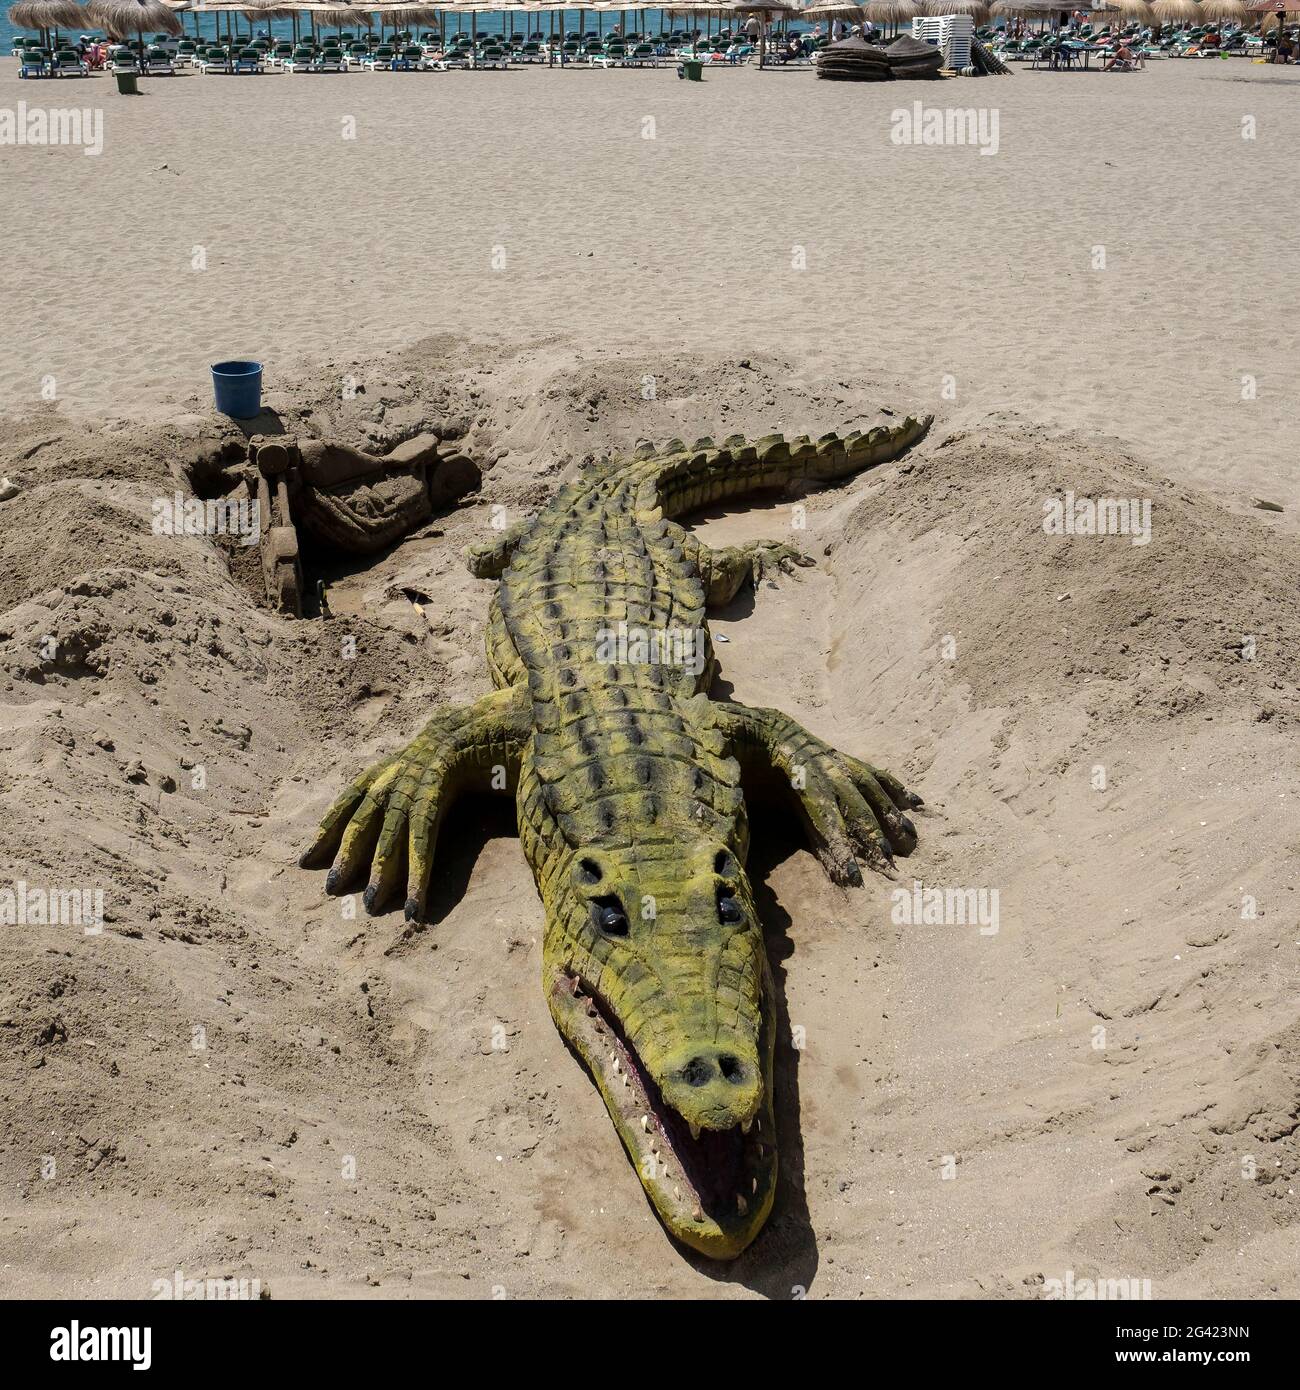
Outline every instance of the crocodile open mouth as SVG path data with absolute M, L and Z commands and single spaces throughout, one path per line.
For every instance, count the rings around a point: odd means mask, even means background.
M 551 1008 L 559 1028 L 590 1070 L 649 1197 L 670 1232 L 685 1243 L 718 1259 L 737 1256 L 763 1225 L 774 1197 L 777 1153 L 769 1083 L 758 1111 L 748 1123 L 725 1130 L 694 1129 L 664 1098 L 607 1004 L 586 980 L 570 971 L 560 970 L 552 983 Z

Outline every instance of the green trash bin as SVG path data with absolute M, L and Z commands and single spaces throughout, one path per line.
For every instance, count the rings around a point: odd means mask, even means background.
M 115 76 L 119 93 L 126 95 L 138 95 L 137 74 L 129 72 L 117 72 Z
M 702 73 L 703 65 L 700 60 L 692 59 L 686 59 L 683 63 L 684 76 L 687 81 L 702 81 Z

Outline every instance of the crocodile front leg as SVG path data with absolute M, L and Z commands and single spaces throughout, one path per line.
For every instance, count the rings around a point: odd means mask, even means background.
M 407 876 L 406 916 L 409 921 L 423 913 L 440 823 L 459 792 L 469 789 L 515 792 L 523 749 L 531 735 L 530 704 L 525 687 L 519 686 L 493 692 L 469 706 L 452 706 L 435 714 L 421 734 L 396 756 L 373 764 L 334 802 L 321 823 L 316 839 L 300 858 L 301 866 L 315 869 L 333 862 L 325 887 L 330 894 L 344 893 L 369 863 L 371 873 L 362 898 L 369 913 L 381 911 L 392 898 L 405 868 Z
M 791 788 L 815 852 L 832 881 L 859 885 L 863 880 L 854 852 L 863 854 L 875 868 L 886 869 L 896 853 L 909 854 L 916 844 L 916 829 L 905 811 L 923 804 L 921 798 L 907 791 L 894 775 L 831 747 L 779 710 L 748 708 L 728 701 L 714 703 L 716 723 L 728 740 L 731 752 L 744 766 L 778 774 Z
M 471 544 L 462 553 L 469 572 L 477 578 L 500 578 L 510 563 L 519 546 L 535 524 L 537 518 L 529 517 L 509 527 L 493 540 Z

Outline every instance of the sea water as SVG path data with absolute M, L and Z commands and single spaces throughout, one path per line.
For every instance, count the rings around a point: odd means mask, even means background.
M 470 13 L 452 12 L 445 15 L 448 33 L 470 32 L 474 26 L 479 34 L 527 34 L 535 31 L 547 35 L 571 31 L 607 34 L 617 25 L 625 32 L 649 32 L 657 35 L 661 30 L 682 30 L 690 27 L 685 16 L 675 15 L 670 19 L 660 10 L 538 12 L 507 14 L 484 11 L 477 14 L 476 24 L 472 26 Z M 258 19 L 250 22 L 243 13 L 178 12 L 186 37 L 215 40 L 219 22 L 221 39 L 225 39 L 228 23 L 233 23 L 233 32 L 244 35 L 259 35 L 269 32 L 275 40 L 293 40 L 293 22 L 289 19 Z M 8 56 L 15 36 L 36 37 L 39 31 L 16 29 L 6 12 L 0 15 L 0 52 Z M 397 27 L 417 34 L 431 29 L 428 24 L 415 24 L 399 16 Z M 310 15 L 305 12 L 298 19 L 300 35 L 311 33 Z M 317 15 L 319 32 L 337 32 L 337 26 L 323 24 Z M 384 33 L 393 31 L 393 16 L 384 16 Z M 743 19 L 727 17 L 733 29 L 743 24 Z M 380 16 L 374 14 L 375 33 L 380 31 Z M 88 29 L 69 33 L 74 40 L 82 32 L 99 32 Z M 155 36 L 147 28 L 144 35 L 147 42 Z M 357 33 L 356 26 L 344 25 L 344 29 Z M 694 24 L 703 30 L 704 24 L 697 19 Z

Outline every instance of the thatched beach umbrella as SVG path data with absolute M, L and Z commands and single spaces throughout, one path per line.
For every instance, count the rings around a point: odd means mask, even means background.
M 295 22 L 296 33 L 296 11 L 282 0 L 244 0 L 243 12 L 250 22 L 250 27 L 255 21 L 262 20 L 269 22 L 276 19 L 289 19 Z
M 81 5 L 72 0 L 23 0 L 9 9 L 9 20 L 15 28 L 39 30 L 48 44 L 51 31 L 57 46 L 59 27 L 69 30 L 94 27 L 93 22 Z
M 1300 0 L 1256 0 L 1248 6 L 1250 12 L 1263 14 L 1264 18 L 1261 27 L 1261 32 L 1266 31 L 1277 22 L 1276 10 L 1282 9 L 1290 13 L 1300 12 Z
M 796 6 L 775 0 L 754 0 L 754 3 L 735 3 L 729 6 L 738 15 L 754 15 L 760 19 L 759 41 L 759 68 L 764 67 L 766 52 L 767 24 L 773 16 L 796 16 L 800 13 Z
M 221 42 L 221 15 L 226 15 L 226 43 L 231 42 L 234 36 L 232 17 L 241 16 L 248 19 L 251 25 L 257 19 L 268 19 L 281 16 L 282 8 L 261 7 L 256 0 L 193 0 L 188 8 L 195 16 L 196 34 L 198 34 L 198 14 L 209 13 L 214 15 L 214 37 Z
M 800 20 L 817 19 L 839 19 L 860 22 L 863 17 L 863 12 L 860 6 L 844 3 L 838 3 L 834 0 L 820 0 L 820 1 L 800 10 L 798 16 Z
M 367 13 L 379 16 L 381 33 L 387 21 L 391 19 L 396 29 L 398 19 L 412 19 L 416 14 L 425 12 L 429 7 L 423 0 L 377 0 L 377 2 L 366 6 Z M 449 9 L 460 8 L 452 4 Z
M 917 0 L 870 0 L 863 8 L 864 16 L 874 24 L 889 24 L 895 28 L 902 23 L 908 23 L 923 12 Z
M 921 10 L 923 14 L 935 16 L 969 14 L 979 23 L 987 19 L 989 12 L 989 0 L 921 0 Z
M 1260 12 L 1264 15 L 1261 27 L 1261 34 L 1267 33 L 1274 25 L 1278 27 L 1278 46 L 1274 53 L 1273 62 L 1278 62 L 1283 34 L 1282 19 L 1276 12 L 1280 9 L 1292 14 L 1300 11 L 1300 0 L 1259 0 L 1250 6 L 1251 12 Z
M 1195 22 L 1201 16 L 1201 8 L 1197 0 L 1155 0 L 1151 7 L 1154 15 L 1161 24 Z
M 995 16 L 1033 17 L 1056 13 L 1069 7 L 1055 0 L 996 0 L 990 7 L 990 12 Z
M 803 20 L 837 20 L 860 24 L 865 23 L 866 17 L 863 10 L 860 6 L 843 3 L 843 0 L 814 0 L 813 4 L 799 11 L 798 19 Z
M 1250 18 L 1250 10 L 1244 0 L 1201 0 L 1201 13 L 1207 18 L 1216 21 L 1242 21 Z
M 869 0 L 863 8 L 868 17 L 874 20 L 891 20 L 897 22 L 908 21 L 922 12 L 922 7 L 917 0 Z
M 1091 13 L 1104 15 L 1117 14 L 1126 19 L 1133 19 L 1145 24 L 1151 24 L 1155 18 L 1148 0 L 1096 0 L 1089 7 Z
M 175 12 L 162 0 L 91 0 L 86 6 L 86 13 L 95 25 L 105 30 L 110 39 L 125 40 L 133 34 L 137 36 L 142 53 L 144 48 L 143 34 L 147 31 L 155 33 L 161 32 L 178 36 L 184 33 L 183 27 Z
M 326 3 L 322 0 L 306 0 L 306 3 L 290 4 L 290 8 L 299 14 L 304 12 L 310 14 L 313 33 L 318 19 L 340 30 L 345 25 L 369 29 L 374 26 L 369 10 L 378 10 L 382 6 L 351 6 L 334 3 Z M 282 6 L 285 0 L 277 0 Z

